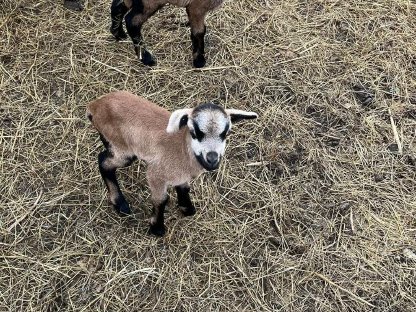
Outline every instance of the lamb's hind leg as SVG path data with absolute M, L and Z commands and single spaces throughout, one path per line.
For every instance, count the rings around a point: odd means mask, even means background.
M 127 31 L 133 42 L 136 54 L 144 65 L 152 66 L 156 65 L 156 61 L 151 54 L 146 48 L 143 41 L 141 30 L 143 25 L 161 6 L 159 1 L 147 1 L 145 6 L 142 1 L 138 1 L 133 4 L 133 6 L 130 11 L 125 17 Z
M 116 211 L 121 214 L 130 214 L 131 212 L 129 205 L 121 191 L 117 180 L 116 173 L 117 168 L 125 167 L 130 165 L 137 157 L 117 157 L 112 154 L 107 148 L 106 150 L 100 153 L 98 157 L 99 169 L 102 177 L 106 185 L 109 194 L 109 198 L 111 203 Z
M 110 31 L 116 39 L 117 40 L 126 39 L 127 35 L 124 30 L 122 24 L 123 18 L 128 11 L 130 9 L 125 5 L 124 0 L 113 0 L 111 7 L 111 17 L 112 23 L 110 29 Z
M 192 2 L 186 9 L 191 29 L 191 35 L 193 55 L 193 64 L 195 68 L 199 68 L 204 67 L 206 62 L 205 57 L 204 44 L 204 38 L 206 33 L 205 18 L 207 12 L 197 7 L 198 2 Z

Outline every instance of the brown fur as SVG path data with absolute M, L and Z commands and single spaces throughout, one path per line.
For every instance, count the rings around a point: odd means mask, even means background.
M 150 222 L 150 232 L 159 236 L 164 235 L 165 231 L 164 222 L 164 211 L 168 199 L 167 190 L 168 186 L 175 186 L 178 197 L 178 204 L 186 217 L 195 214 L 195 208 L 189 196 L 189 181 L 205 169 L 210 171 L 218 168 L 221 158 L 225 150 L 225 133 L 230 130 L 232 120 L 250 119 L 257 118 L 257 113 L 229 109 L 225 110 L 217 105 L 210 103 L 202 104 L 193 109 L 187 108 L 175 110 L 172 114 L 165 109 L 143 98 L 124 91 L 119 91 L 105 95 L 90 103 L 87 108 L 87 116 L 98 131 L 106 149 L 98 155 L 99 170 L 107 188 L 110 201 L 118 213 L 131 214 L 129 205 L 121 191 L 116 175 L 116 170 L 122 167 L 129 166 L 136 157 L 143 160 L 148 164 L 147 173 L 147 180 L 152 193 L 153 212 Z
M 137 15 L 134 22 L 137 25 L 141 24 L 147 20 L 152 14 L 160 8 L 168 3 L 180 7 L 186 7 L 190 24 L 194 33 L 200 33 L 204 31 L 205 27 L 205 23 L 204 22 L 207 12 L 213 10 L 222 4 L 224 0 L 142 0 L 143 6 L 143 14 Z M 124 0 L 125 5 L 129 8 L 133 7 L 133 0 Z
M 176 186 L 186 183 L 203 171 L 189 147 L 191 138 L 188 131 L 184 129 L 175 134 L 167 134 L 166 129 L 170 115 L 167 110 L 143 98 L 124 91 L 118 91 L 106 95 L 92 102 L 88 106 L 87 114 L 92 120 L 93 125 L 110 144 L 110 150 L 115 160 L 135 156 L 143 160 L 148 164 L 147 175 L 148 182 L 152 192 L 152 199 L 155 205 L 164 199 L 168 185 Z

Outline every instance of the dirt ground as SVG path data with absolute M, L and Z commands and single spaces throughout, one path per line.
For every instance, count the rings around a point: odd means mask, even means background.
M 203 71 L 193 70 L 190 37 L 185 10 L 169 6 L 162 9 L 142 29 L 147 43 L 159 64 L 150 70 L 139 63 L 129 41 L 115 43 L 109 33 L 109 0 L 86 0 L 84 12 L 67 11 L 60 1 L 1 0 L 0 7 L 0 311 L 416 311 L 416 141 L 416 2 L 408 0 L 347 1 L 329 0 L 229 0 L 207 17 L 207 66 Z M 96 162 L 103 145 L 85 117 L 86 103 L 112 90 L 129 90 L 172 110 L 212 100 L 227 107 L 258 111 L 260 119 L 233 127 L 225 159 L 218 172 L 202 174 L 192 185 L 197 214 L 187 219 L 176 209 L 174 192 L 166 214 L 167 236 L 158 239 L 147 234 L 151 206 L 142 163 L 120 171 L 119 178 L 135 213 L 129 218 L 119 218 L 109 205 Z

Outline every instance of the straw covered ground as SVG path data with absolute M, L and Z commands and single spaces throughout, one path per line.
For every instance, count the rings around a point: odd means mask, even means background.
M 116 43 L 109 34 L 109 0 L 86 0 L 84 12 L 67 11 L 60 1 L 1 0 L 0 15 L 0 311 L 416 311 L 416 202 L 415 197 L 416 131 L 416 3 L 409 0 L 309 0 L 227 1 L 207 18 L 207 67 L 202 71 L 192 70 L 189 32 L 185 10 L 167 5 L 144 26 L 145 39 L 159 62 L 152 70 L 139 64 L 129 41 Z M 192 195 L 198 210 L 193 218 L 184 218 L 176 208 L 174 192 L 166 214 L 167 236 L 158 239 L 147 234 L 150 200 L 144 174 L 145 165 L 138 163 L 119 172 L 120 181 L 134 212 L 131 218 L 119 218 L 109 206 L 95 159 L 103 147 L 84 114 L 87 102 L 112 90 L 130 90 L 172 110 L 211 100 L 228 107 L 257 111 L 260 119 L 235 126 L 227 147 L 226 158 L 218 172 L 203 174 L 194 181 Z

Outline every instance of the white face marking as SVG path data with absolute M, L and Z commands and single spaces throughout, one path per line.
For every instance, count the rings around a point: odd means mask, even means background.
M 192 139 L 191 145 L 192 149 L 197 156 L 201 155 L 206 160 L 207 153 L 212 152 L 216 152 L 220 158 L 224 155 L 226 143 L 220 135 L 227 129 L 227 125 L 231 126 L 230 121 L 228 116 L 218 109 L 205 109 L 200 111 L 194 116 L 188 120 L 188 126 L 191 132 L 195 133 L 197 137 Z M 194 123 L 204 135 L 200 142 L 198 139 L 198 129 L 195 129 Z

